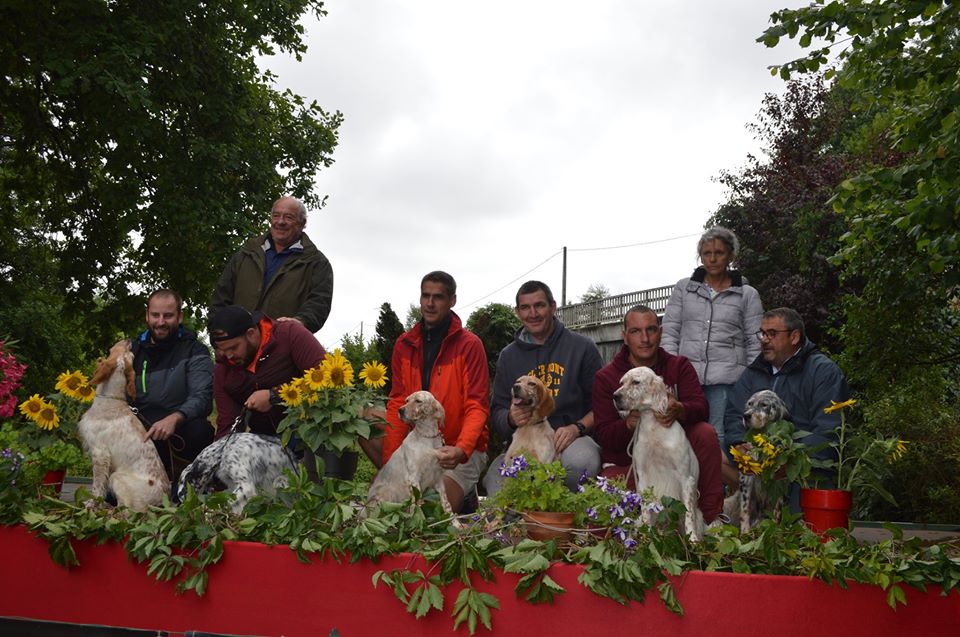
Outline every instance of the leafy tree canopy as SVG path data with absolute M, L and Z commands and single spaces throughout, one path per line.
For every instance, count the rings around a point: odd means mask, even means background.
M 395 342 L 405 331 L 403 325 L 389 303 L 385 301 L 381 307 L 379 316 L 376 326 L 376 335 L 373 342 L 373 347 L 380 361 L 389 366 L 392 360 L 392 354 Z M 385 391 L 389 393 L 391 385 L 392 375 L 391 373 Z
M 341 116 L 274 87 L 275 76 L 258 68 L 254 57 L 281 51 L 300 57 L 305 50 L 300 19 L 307 12 L 322 16 L 324 3 L 313 0 L 250 3 L 140 2 L 67 2 L 13 0 L 0 6 L 4 35 L 0 42 L 0 295 L 8 307 L 44 298 L 37 289 L 62 299 L 62 317 L 82 317 L 99 348 L 120 332 L 134 329 L 142 320 L 142 290 L 164 285 L 177 289 L 193 305 L 203 306 L 227 257 L 248 234 L 264 229 L 271 200 L 287 192 L 302 197 L 310 208 L 323 204 L 313 185 L 314 173 L 331 163 Z M 31 325 L 6 324 L 20 341 Z
M 488 363 L 491 380 L 495 375 L 497 362 L 501 350 L 513 341 L 515 332 L 520 328 L 521 324 L 512 307 L 506 304 L 494 302 L 481 307 L 474 311 L 467 321 L 467 329 L 477 335 L 483 343 Z
M 583 303 L 599 300 L 610 296 L 610 291 L 608 287 L 601 283 L 594 283 L 589 286 L 584 294 L 580 297 L 580 302 Z

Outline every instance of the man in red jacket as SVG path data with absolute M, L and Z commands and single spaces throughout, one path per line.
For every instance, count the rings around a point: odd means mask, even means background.
M 621 377 L 633 367 L 648 366 L 661 377 L 672 393 L 666 412 L 657 418 L 666 427 L 675 420 L 681 424 L 699 462 L 699 506 L 707 523 L 712 522 L 723 509 L 723 490 L 721 478 L 721 453 L 716 432 L 709 423 L 709 408 L 693 366 L 686 357 L 671 355 L 660 347 L 661 328 L 654 311 L 647 306 L 639 305 L 630 309 L 624 317 L 623 346 L 612 362 L 601 369 L 595 376 L 593 388 L 593 407 L 596 426 L 595 437 L 601 447 L 602 475 L 612 477 L 625 475 L 632 464 L 627 450 L 640 414 L 631 411 L 626 420 L 621 418 L 613 402 L 613 394 L 619 387 Z
M 311 332 L 298 321 L 276 322 L 258 312 L 252 314 L 242 307 L 234 305 L 215 310 L 208 323 L 208 334 L 217 354 L 213 386 L 217 412 L 217 439 L 227 434 L 244 407 L 250 412 L 250 430 L 255 433 L 276 435 L 276 426 L 286 414 L 277 393 L 279 387 L 321 363 L 325 355 L 324 349 Z
M 401 335 L 395 343 L 392 356 L 392 385 L 387 408 L 387 426 L 383 445 L 383 464 L 399 448 L 411 428 L 399 418 L 399 409 L 410 394 L 419 390 L 429 390 L 444 407 L 445 417 L 443 428 L 444 445 L 436 453 L 445 472 L 445 490 L 453 511 L 460 512 L 465 495 L 473 490 L 487 461 L 489 376 L 485 351 L 479 338 L 462 327 L 461 319 L 451 310 L 456 302 L 456 284 L 452 276 L 442 271 L 433 271 L 424 276 L 421 283 L 420 307 L 422 320 L 409 331 Z

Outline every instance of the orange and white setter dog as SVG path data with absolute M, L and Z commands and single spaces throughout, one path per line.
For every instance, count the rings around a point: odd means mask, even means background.
M 109 489 L 115 496 L 119 505 L 140 511 L 161 503 L 164 494 L 170 492 L 170 482 L 152 441 L 144 439 L 145 429 L 128 405 L 126 395 L 135 396 L 133 357 L 129 340 L 123 340 L 114 345 L 106 358 L 100 359 L 90 384 L 97 386 L 97 392 L 92 404 L 79 422 L 78 429 L 85 448 L 92 460 L 93 478 L 91 493 L 103 499 Z
M 554 399 L 541 380 L 535 376 L 525 375 L 517 379 L 512 388 L 512 403 L 532 409 L 532 415 L 525 425 L 517 427 L 513 434 L 511 443 L 505 455 L 504 462 L 508 466 L 514 457 L 522 454 L 528 457 L 535 457 L 540 463 L 550 463 L 557 458 L 554 431 L 547 419 L 554 409 L 555 405 Z

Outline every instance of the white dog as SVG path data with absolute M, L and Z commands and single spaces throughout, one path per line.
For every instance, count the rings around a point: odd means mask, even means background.
M 648 367 L 637 367 L 627 372 L 621 379 L 620 387 L 614 394 L 614 402 L 622 417 L 633 411 L 640 411 L 640 420 L 634 430 L 632 442 L 633 467 L 638 492 L 650 488 L 658 498 L 668 496 L 681 501 L 686 508 L 683 527 L 692 541 L 699 541 L 704 531 L 704 520 L 698 505 L 697 482 L 699 478 L 699 465 L 692 448 L 681 426 L 675 421 L 666 427 L 657 421 L 655 414 L 664 412 L 668 405 L 667 389 L 662 379 Z M 650 525 L 653 521 L 653 513 L 645 509 L 642 521 Z
M 135 396 L 133 360 L 129 341 L 125 340 L 114 344 L 107 358 L 100 360 L 90 383 L 98 387 L 93 403 L 80 420 L 78 430 L 85 449 L 91 458 L 93 474 L 91 494 L 103 498 L 109 489 L 116 497 L 118 505 L 141 511 L 161 503 L 164 495 L 170 491 L 170 482 L 152 440 L 144 440 L 145 429 L 127 404 L 126 395 Z
M 444 488 L 444 473 L 436 452 L 443 444 L 442 433 L 440 428 L 444 418 L 444 409 L 429 391 L 418 391 L 408 396 L 399 413 L 402 421 L 413 427 L 399 448 L 381 469 L 372 483 L 368 493 L 368 506 L 381 502 L 402 502 L 410 497 L 411 489 L 415 487 L 422 493 L 426 488 L 434 488 L 438 491 L 444 511 L 448 513 L 453 512 Z
M 297 462 L 292 453 L 282 445 L 279 437 L 239 432 L 227 435 L 207 447 L 181 473 L 178 486 L 178 498 L 182 501 L 186 496 L 186 484 L 191 485 L 199 494 L 229 489 L 237 497 L 231 509 L 239 514 L 249 499 L 262 492 L 272 496 L 278 488 L 287 486 L 287 479 L 284 473 L 285 468 L 297 472 Z
M 517 427 L 513 434 L 511 443 L 504 457 L 504 463 L 509 464 L 515 456 L 525 453 L 534 457 L 541 463 L 549 463 L 557 458 L 554 431 L 547 420 L 555 405 L 552 395 L 548 392 L 540 379 L 534 376 L 524 375 L 517 379 L 512 388 L 512 403 L 532 408 L 533 412 L 530 419 L 525 425 Z

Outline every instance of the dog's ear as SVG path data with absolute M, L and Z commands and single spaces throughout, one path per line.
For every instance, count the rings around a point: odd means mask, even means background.
M 648 388 L 653 399 L 652 408 L 657 412 L 664 413 L 669 405 L 669 398 L 666 385 L 660 376 L 652 374 L 648 381 Z
M 133 367 L 133 355 L 128 353 L 128 354 L 124 356 L 124 372 L 126 379 L 126 394 L 132 399 L 136 399 L 135 374 Z
M 434 406 L 433 410 L 439 426 L 441 428 L 443 427 L 445 420 L 445 411 L 443 406 L 440 401 L 435 399 L 434 402 Z
M 109 378 L 112 374 L 115 368 L 115 361 L 108 358 L 100 358 L 98 361 L 97 366 L 89 384 L 94 386 L 98 385 Z
M 555 406 L 555 402 L 551 392 L 545 388 L 544 384 L 537 384 L 538 402 L 537 415 L 539 420 L 545 420 L 554 410 Z

